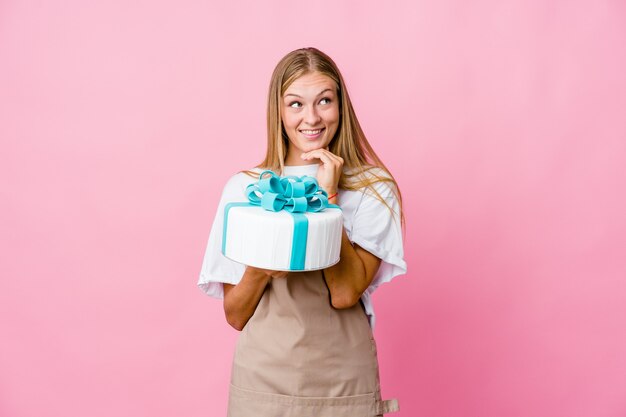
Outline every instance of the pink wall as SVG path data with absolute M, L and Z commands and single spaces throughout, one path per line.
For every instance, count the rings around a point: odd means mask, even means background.
M 4 0 L 0 5 L 0 252 L 0 415 L 4 417 L 224 416 L 230 361 L 237 333 L 224 322 L 220 303 L 203 295 L 195 286 L 209 229 L 222 185 L 233 172 L 259 163 L 264 149 L 265 94 L 273 65 L 287 52 L 300 46 L 316 46 L 333 56 L 345 75 L 365 132 L 403 186 L 408 221 L 406 250 L 410 273 L 377 292 L 378 338 L 384 396 L 401 399 L 400 417 L 556 417 L 626 416 L 626 200 L 623 189 L 626 176 L 626 5 L 619 1 L 398 1 L 382 10 L 380 1 L 351 8 L 338 2 L 175 2 L 171 1 L 31 2 Z

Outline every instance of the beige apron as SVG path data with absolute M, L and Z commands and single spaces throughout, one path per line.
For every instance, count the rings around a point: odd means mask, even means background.
M 335 309 L 331 306 L 329 293 L 321 271 L 291 273 L 284 279 L 271 279 L 254 313 L 240 334 L 234 357 L 228 409 L 228 417 L 374 417 L 398 410 L 397 400 L 381 401 L 376 346 L 366 315 L 360 303 L 348 309 Z

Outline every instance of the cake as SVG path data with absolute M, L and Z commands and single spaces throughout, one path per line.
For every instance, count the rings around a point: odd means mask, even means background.
M 322 269 L 333 265 L 339 261 L 343 221 L 341 210 L 338 206 L 328 203 L 326 191 L 320 189 L 315 178 L 307 176 L 297 177 L 280 177 L 271 171 L 265 171 L 260 174 L 258 182 L 250 185 L 246 190 L 248 202 L 229 203 L 225 205 L 222 250 L 223 255 L 232 260 L 247 265 L 270 270 L 287 271 L 305 271 Z

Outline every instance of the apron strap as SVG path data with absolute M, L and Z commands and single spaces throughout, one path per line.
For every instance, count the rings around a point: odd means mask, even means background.
M 397 399 L 390 399 L 392 400 L 377 401 L 376 406 L 377 414 L 381 415 L 387 413 L 399 411 L 399 405 Z

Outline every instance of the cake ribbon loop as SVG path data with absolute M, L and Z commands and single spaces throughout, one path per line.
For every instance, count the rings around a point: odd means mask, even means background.
M 281 177 L 269 169 L 260 173 L 258 182 L 249 185 L 246 189 L 246 194 L 250 204 L 260 206 L 266 210 L 277 212 L 283 210 L 293 213 L 318 212 L 332 205 L 329 205 L 326 191 L 320 188 L 316 178 L 304 175 L 300 177 L 294 176 Z

